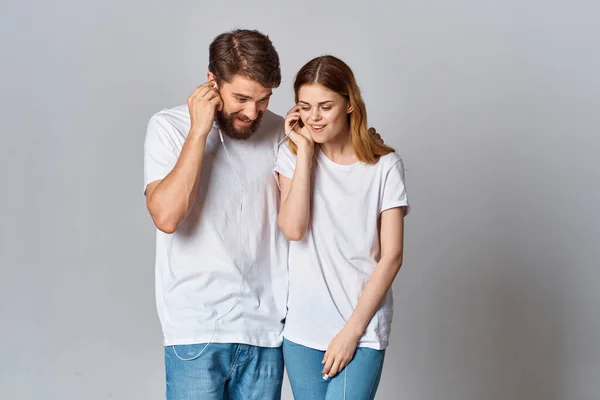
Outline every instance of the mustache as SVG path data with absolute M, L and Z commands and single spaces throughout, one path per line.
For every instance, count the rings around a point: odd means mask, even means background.
M 216 116 L 216 122 L 224 134 L 234 139 L 243 140 L 250 138 L 255 133 L 259 126 L 263 115 L 263 111 L 258 112 L 256 119 L 252 120 L 242 113 L 242 110 L 228 114 L 224 111 L 217 111 Z M 238 130 L 234 125 L 234 121 L 237 119 L 246 122 L 251 122 L 249 126 L 244 129 Z

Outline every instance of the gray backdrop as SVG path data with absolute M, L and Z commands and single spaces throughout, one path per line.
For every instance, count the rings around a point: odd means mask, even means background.
M 600 333 L 599 210 L 600 145 L 599 130 L 600 58 L 597 2 L 510 1 L 380 1 L 222 2 L 135 0 L 75 1 L 3 0 L 0 7 L 0 130 L 1 134 L 0 227 L 0 397 L 4 399 L 162 399 L 164 390 L 162 339 L 154 304 L 153 285 L 154 232 L 143 198 L 143 139 L 148 118 L 159 109 L 183 104 L 194 87 L 204 82 L 209 42 L 219 33 L 237 27 L 256 28 L 270 35 L 282 59 L 283 81 L 271 102 L 271 109 L 284 114 L 293 102 L 291 85 L 295 73 L 309 58 L 329 52 L 342 58 L 354 69 L 368 106 L 369 121 L 404 158 L 413 212 L 407 222 L 405 263 L 394 285 L 396 304 L 392 336 L 378 399 L 516 400 L 593 400 L 600 394 L 599 342 Z M 283 398 L 292 399 L 287 382 Z

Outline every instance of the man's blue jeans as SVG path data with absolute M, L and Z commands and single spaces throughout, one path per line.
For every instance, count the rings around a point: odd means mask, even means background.
M 166 389 L 166 400 L 243 400 L 280 400 L 284 368 L 282 351 L 282 347 L 272 348 L 260 347 L 242 344 L 233 344 L 211 343 L 205 348 L 206 344 L 165 346 Z

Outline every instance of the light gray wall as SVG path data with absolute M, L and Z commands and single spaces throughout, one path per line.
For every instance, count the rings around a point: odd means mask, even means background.
M 193 88 L 205 80 L 208 44 L 218 33 L 235 27 L 258 28 L 271 36 L 282 58 L 283 82 L 272 100 L 271 109 L 282 114 L 292 105 L 291 82 L 296 71 L 312 57 L 326 53 L 337 55 L 353 66 L 367 102 L 370 120 L 405 159 L 413 213 L 407 221 L 406 262 L 394 285 L 396 305 L 393 333 L 378 399 L 515 400 L 591 400 L 599 397 L 600 219 L 599 38 L 597 1 L 393 1 L 372 1 L 230 2 L 109 0 L 103 1 L 2 1 L 0 7 L 0 131 L 2 135 L 0 195 L 0 397 L 4 399 L 162 399 L 164 390 L 161 335 L 154 307 L 153 280 L 154 231 L 142 198 L 142 150 L 146 121 L 156 110 L 182 104 Z M 284 399 L 292 399 L 286 383 Z

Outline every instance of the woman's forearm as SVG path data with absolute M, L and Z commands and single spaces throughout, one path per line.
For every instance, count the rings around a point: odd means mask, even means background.
M 375 314 L 386 294 L 389 290 L 402 264 L 402 255 L 391 255 L 380 260 L 376 267 L 360 297 L 356 307 L 347 322 L 345 326 L 359 337 L 363 334 L 370 321 Z
M 310 187 L 312 160 L 312 154 L 307 152 L 298 152 L 297 157 L 296 166 L 289 191 L 282 203 L 278 219 L 278 223 L 288 240 L 300 240 L 303 236 L 308 228 L 310 213 L 310 200 L 311 192 Z

